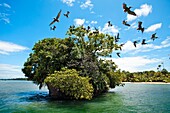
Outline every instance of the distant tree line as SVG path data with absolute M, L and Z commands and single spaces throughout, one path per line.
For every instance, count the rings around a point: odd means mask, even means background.
M 10 78 L 8 79 L 0 79 L 1 80 L 29 80 L 26 78 Z
M 151 71 L 135 72 L 131 73 L 127 71 L 122 71 L 121 74 L 123 83 L 124 82 L 170 82 L 170 72 L 168 72 L 164 67 L 162 70 L 155 72 L 157 71 Z

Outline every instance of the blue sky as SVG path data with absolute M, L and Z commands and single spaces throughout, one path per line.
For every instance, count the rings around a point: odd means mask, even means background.
M 119 31 L 120 35 L 120 43 L 125 43 L 121 52 L 121 58 L 118 58 L 114 51 L 112 57 L 107 59 L 112 59 L 116 64 L 117 64 L 121 70 L 131 71 L 132 72 L 137 71 L 152 70 L 156 70 L 157 66 L 163 62 L 166 69 L 170 72 L 170 62 L 169 58 L 170 50 L 170 15 L 169 11 L 170 1 L 168 0 L 157 0 L 156 2 L 153 0 L 16 0 L 18 1 L 10 0 L 0 0 L 0 78 L 9 78 L 24 77 L 23 72 L 22 74 L 21 69 L 29 54 L 33 50 L 31 50 L 35 42 L 44 38 L 54 38 L 52 37 L 63 38 L 67 36 L 65 34 L 70 25 L 82 25 L 86 26 L 97 27 L 101 32 L 110 34 L 115 36 Z M 60 22 L 55 24 L 57 27 L 55 31 L 50 31 L 49 24 L 57 14 L 60 9 L 62 9 L 62 14 L 66 12 L 66 11 L 70 11 L 69 20 L 62 15 L 60 16 Z M 132 6 L 132 10 L 138 15 L 135 17 L 127 14 L 123 12 L 122 5 L 125 2 L 128 6 Z M 139 43 L 135 49 L 132 43 L 135 40 L 141 40 L 146 39 L 148 44 L 143 46 Z M 138 21 L 142 21 L 145 29 L 144 33 L 139 32 L 136 30 Z M 153 42 L 150 38 L 153 33 L 157 33 L 158 38 Z M 127 20 L 131 27 L 124 26 L 122 23 L 123 20 Z M 110 20 L 113 25 L 112 27 L 108 27 L 107 22 Z

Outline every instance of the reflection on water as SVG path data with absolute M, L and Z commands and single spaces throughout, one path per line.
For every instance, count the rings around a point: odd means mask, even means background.
M 148 112 L 152 113 L 165 112 L 170 112 L 170 85 L 166 85 L 136 84 L 127 83 L 124 87 L 118 87 L 112 90 L 112 93 L 108 93 L 101 95 L 101 96 L 90 101 L 75 101 L 77 100 L 71 101 L 63 101 L 59 100 L 59 101 L 55 100 L 55 101 L 49 99 L 48 96 L 48 91 L 45 87 L 41 90 L 37 89 L 39 88 L 31 82 L 29 81 L 0 81 L 0 112 L 5 113 L 11 113 L 9 112 L 16 113 L 38 113 L 36 112 L 45 113 L 99 113 L 119 113 Z

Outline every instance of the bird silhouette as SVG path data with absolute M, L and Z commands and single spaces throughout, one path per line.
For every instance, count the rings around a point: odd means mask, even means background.
M 131 25 L 126 23 L 128 22 L 125 20 L 123 20 L 122 24 L 127 25 L 125 26 L 129 26 Z
M 134 46 L 137 47 L 136 44 L 140 41 L 138 40 L 134 41 L 133 42 Z
M 99 35 L 99 31 L 95 26 L 95 31 L 92 32 L 97 35 L 98 33 Z
M 111 21 L 108 21 L 108 27 L 111 26 L 112 26 Z
M 127 4 L 123 3 L 123 6 L 124 12 L 128 12 L 129 11 L 131 7 L 127 7 Z
M 115 42 L 118 42 L 120 38 L 119 36 L 119 32 L 115 37 Z
M 68 10 L 64 15 L 65 16 L 68 18 L 70 13 Z
M 144 45 L 148 43 L 144 42 L 147 40 L 145 39 L 143 39 L 141 44 Z
M 50 30 L 55 30 L 56 28 L 55 24 L 53 27 L 50 27 Z
M 86 31 L 89 32 L 90 30 L 90 26 L 87 26 L 87 27 Z
M 156 35 L 156 33 L 155 33 L 153 34 L 152 34 L 151 38 L 153 41 L 158 38 Z
M 88 26 L 87 29 L 90 30 L 90 26 Z
M 121 52 L 122 51 L 122 47 L 126 44 L 125 43 L 121 43 L 123 44 L 120 44 L 119 49 L 120 47 Z
M 142 27 L 142 22 L 140 21 L 138 22 L 138 26 L 137 30 L 141 30 L 142 34 L 144 31 L 144 27 Z
M 118 57 L 122 57 L 120 56 L 120 52 L 118 52 L 116 53 Z
M 58 14 L 54 19 L 53 17 L 53 21 L 48 25 L 50 26 L 56 22 L 59 22 L 60 21 L 59 18 L 61 14 L 61 10 L 62 11 L 61 9 L 58 13 Z
M 126 12 L 131 15 L 136 16 L 137 16 L 135 12 L 130 10 L 132 7 L 130 6 L 131 7 L 127 7 L 127 4 L 123 3 L 123 6 L 122 4 L 124 11 L 125 12 Z

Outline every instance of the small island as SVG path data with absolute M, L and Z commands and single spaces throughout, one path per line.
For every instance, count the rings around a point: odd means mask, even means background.
M 117 65 L 111 60 L 104 59 L 108 57 L 110 58 L 111 54 L 114 50 L 121 49 L 121 45 L 118 45 L 115 41 L 115 37 L 108 34 L 100 33 L 97 29 L 94 31 L 89 29 L 82 26 L 75 27 L 71 25 L 67 32 L 67 37 L 63 39 L 59 38 L 46 38 L 37 42 L 32 49 L 33 51 L 29 56 L 27 60 L 24 64 L 24 68 L 22 70 L 26 77 L 30 80 L 37 84 L 40 88 L 44 85 L 48 86 L 49 92 L 49 97 L 56 99 L 86 99 L 90 100 L 95 97 L 109 90 L 109 88 L 114 88 L 119 85 L 121 85 L 121 77 L 120 70 L 117 69 Z

